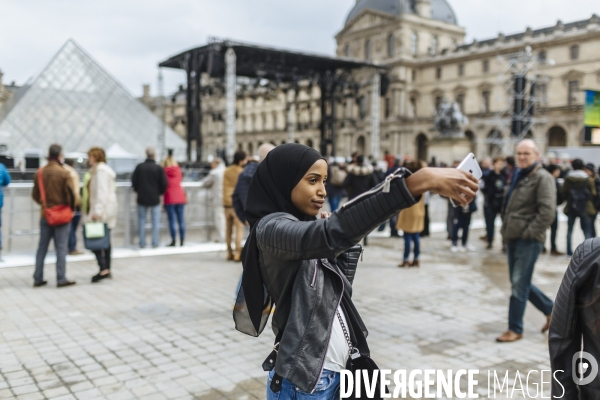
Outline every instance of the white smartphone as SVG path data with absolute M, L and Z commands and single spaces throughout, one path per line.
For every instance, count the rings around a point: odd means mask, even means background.
M 475 156 L 473 153 L 469 153 L 457 167 L 458 169 L 471 173 L 476 179 L 481 180 L 483 173 Z M 450 199 L 451 204 L 455 207 L 457 206 L 453 199 Z

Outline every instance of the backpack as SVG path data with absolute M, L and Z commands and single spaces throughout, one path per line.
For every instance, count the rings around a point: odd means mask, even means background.
M 570 188 L 569 193 L 569 197 L 570 201 L 569 206 L 570 207 L 569 214 L 579 217 L 585 216 L 587 214 L 587 210 L 588 202 L 591 197 L 591 193 L 587 189 L 587 180 L 581 183 L 581 185 Z
M 342 187 L 345 179 L 348 173 L 337 166 L 333 166 L 331 169 L 331 175 L 329 178 L 329 182 L 334 186 L 338 187 Z

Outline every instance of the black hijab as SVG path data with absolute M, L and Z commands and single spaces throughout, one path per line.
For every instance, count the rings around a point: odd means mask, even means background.
M 315 149 L 299 144 L 290 143 L 275 147 L 259 165 L 250 184 L 245 211 L 246 218 L 250 225 L 251 230 L 242 252 L 243 270 L 242 283 L 234 310 L 234 319 L 238 330 L 253 336 L 258 336 L 264 327 L 272 306 L 272 302 L 264 287 L 259 268 L 259 253 L 256 237 L 256 224 L 264 217 L 270 214 L 281 212 L 290 214 L 302 221 L 315 220 L 315 217 L 306 215 L 300 211 L 292 204 L 291 193 L 294 188 L 314 163 L 319 160 L 324 159 Z

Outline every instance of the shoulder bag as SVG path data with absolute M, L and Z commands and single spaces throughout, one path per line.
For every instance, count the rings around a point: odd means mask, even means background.
M 43 180 L 43 168 L 40 168 L 38 175 L 38 180 L 41 200 L 45 218 L 49 226 L 53 227 L 58 226 L 64 225 L 72 221 L 73 215 L 73 211 L 70 206 L 66 205 L 58 205 L 51 207 L 47 207 L 46 199 L 46 195 L 45 188 Z
M 86 249 L 93 251 L 102 250 L 107 250 L 110 246 L 110 239 L 109 230 L 106 223 L 98 222 L 91 222 L 84 224 L 83 228 L 84 238 L 84 245 Z

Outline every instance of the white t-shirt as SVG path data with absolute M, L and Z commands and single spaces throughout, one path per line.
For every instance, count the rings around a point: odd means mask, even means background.
M 349 356 L 349 346 L 338 318 L 337 313 L 334 317 L 333 325 L 329 344 L 324 365 L 324 369 L 336 372 L 339 372 L 346 367 L 346 362 Z M 341 316 L 345 326 L 348 330 L 349 327 L 344 314 L 340 306 L 338 306 L 337 311 Z

